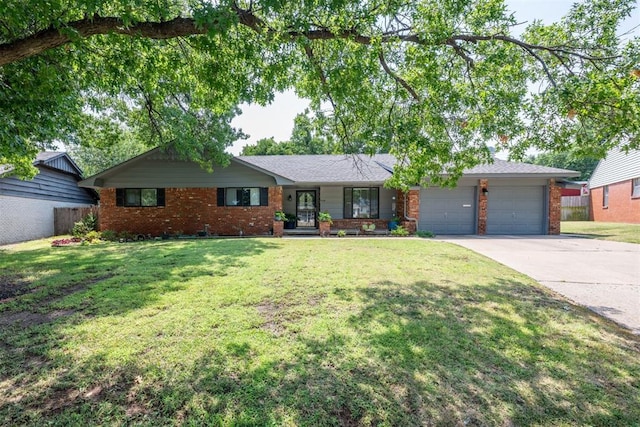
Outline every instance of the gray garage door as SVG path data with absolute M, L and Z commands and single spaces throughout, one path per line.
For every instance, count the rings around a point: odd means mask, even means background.
M 430 231 L 436 234 L 476 234 L 476 194 L 475 187 L 458 187 L 453 189 L 445 188 L 422 188 L 420 195 L 420 216 L 417 229 Z
M 544 234 L 544 186 L 519 186 L 517 187 L 490 187 L 488 197 L 487 224 L 487 234 Z

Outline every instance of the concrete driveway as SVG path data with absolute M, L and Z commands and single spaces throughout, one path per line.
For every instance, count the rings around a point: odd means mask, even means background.
M 439 236 L 437 240 L 450 242 L 473 250 L 527 275 L 571 300 L 613 320 L 636 334 L 640 334 L 640 245 L 599 240 L 561 236 Z

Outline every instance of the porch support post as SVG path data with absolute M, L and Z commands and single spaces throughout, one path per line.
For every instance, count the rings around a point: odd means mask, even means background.
M 273 223 L 273 236 L 278 237 L 282 237 L 284 233 L 283 231 L 284 227 L 284 221 L 275 221 L 275 211 L 283 211 L 283 191 L 282 186 L 275 186 L 269 188 L 269 206 L 272 211 L 272 214 L 274 218 Z
M 548 208 L 549 209 L 548 216 L 549 220 L 548 227 L 548 235 L 559 235 L 561 226 L 561 188 L 557 186 L 554 179 L 550 179 L 548 185 L 548 201 L 549 199 Z
M 487 220 L 488 198 L 488 179 L 480 179 L 478 183 L 478 216 L 477 231 L 478 235 L 486 235 Z

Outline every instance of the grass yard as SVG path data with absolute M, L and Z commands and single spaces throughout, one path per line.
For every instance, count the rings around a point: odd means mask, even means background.
M 612 223 L 584 221 L 563 221 L 561 224 L 561 232 L 564 233 L 578 235 L 582 237 L 640 244 L 640 224 Z
M 418 239 L 243 239 L 147 242 L 52 248 L 44 240 L 0 250 L 0 425 L 386 425 L 391 426 L 432 425 L 637 425 L 640 418 L 640 340 L 594 314 L 555 297 L 528 278 L 472 252 L 450 244 Z

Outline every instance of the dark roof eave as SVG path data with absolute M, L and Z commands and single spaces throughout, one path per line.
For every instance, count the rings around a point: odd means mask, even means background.
M 382 186 L 386 183 L 386 179 L 385 181 L 301 181 L 293 182 L 289 186 L 304 187 L 334 186 L 358 186 L 358 185 L 367 187 L 378 186 Z
M 467 174 L 463 174 L 461 178 L 551 178 L 560 179 L 564 178 L 580 176 L 582 174 L 579 172 L 573 172 L 569 173 L 504 173 L 492 173 L 486 174 L 479 173 Z

